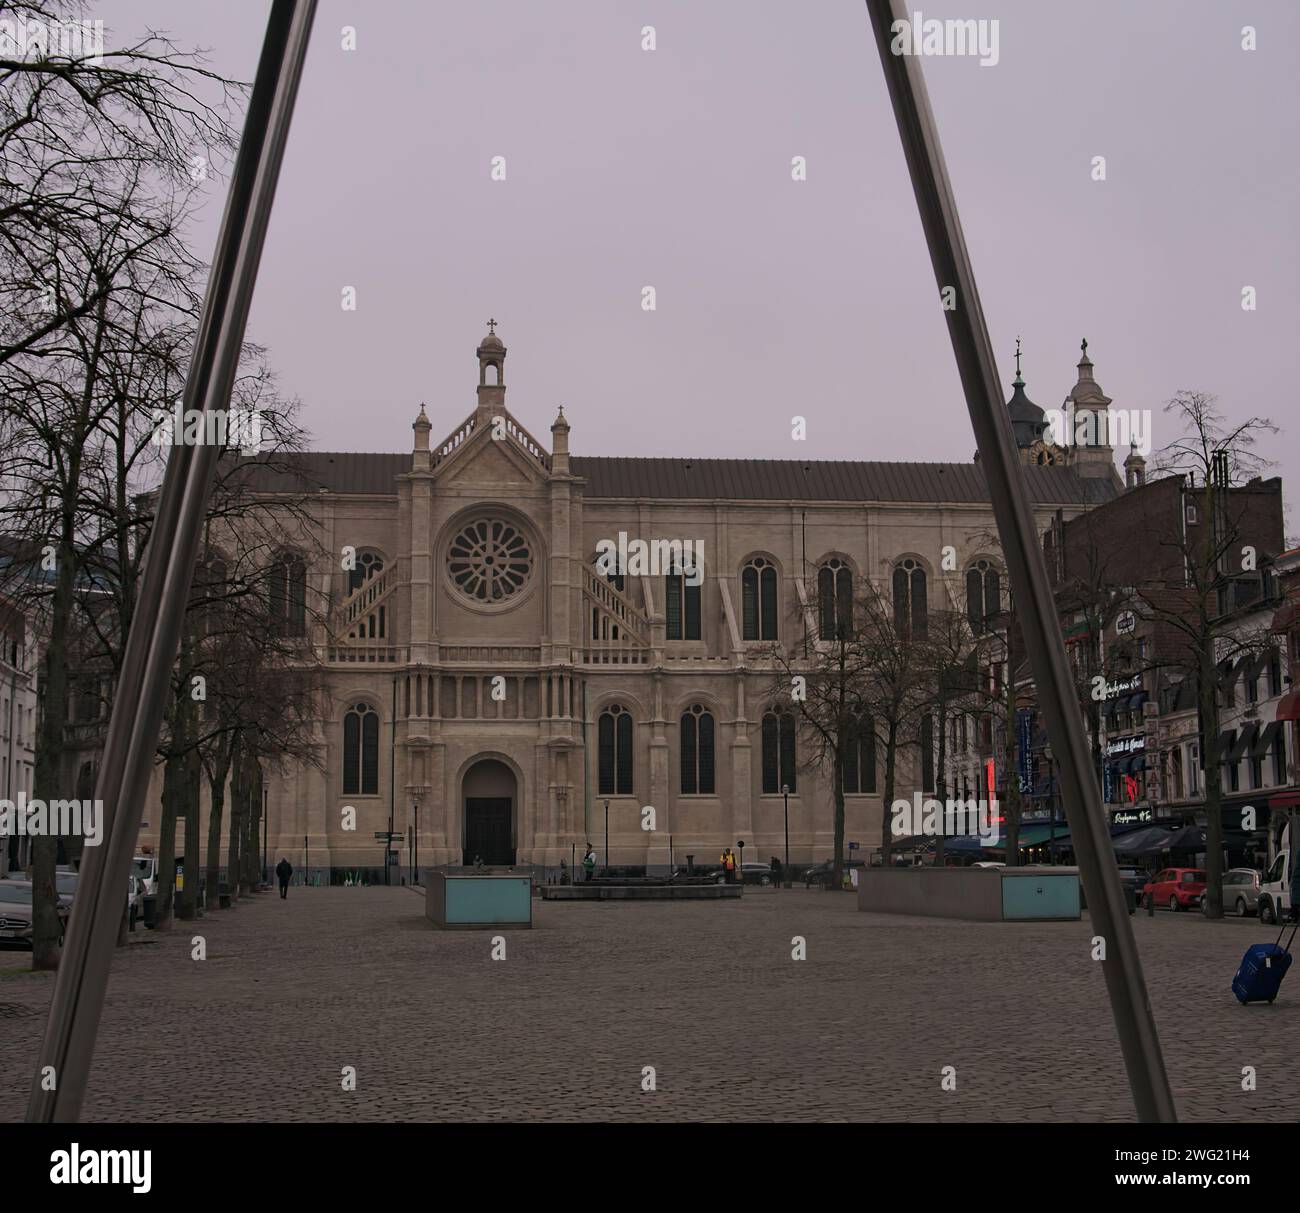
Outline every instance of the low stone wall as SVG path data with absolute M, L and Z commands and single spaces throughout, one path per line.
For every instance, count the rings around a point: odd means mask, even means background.
M 541 895 L 544 900 L 560 901 L 593 900 L 709 900 L 740 899 L 744 886 L 740 884 L 643 884 L 617 885 L 598 882 L 581 882 L 573 885 L 542 886 Z
M 865 911 L 943 917 L 984 921 L 1034 920 L 1075 920 L 1079 919 L 1078 870 L 1071 867 L 1024 867 L 1016 869 L 911 867 L 859 869 L 858 910 Z M 1034 883 L 1014 886 L 1004 891 L 1004 881 L 1029 881 Z

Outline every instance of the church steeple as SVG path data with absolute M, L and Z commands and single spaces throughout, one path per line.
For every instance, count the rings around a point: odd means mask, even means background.
M 1078 379 L 1065 402 L 1071 433 L 1068 462 L 1082 477 L 1108 477 L 1118 485 L 1119 479 L 1114 463 L 1114 451 L 1111 443 L 1112 421 L 1109 409 L 1112 401 L 1101 389 L 1094 376 L 1094 364 L 1088 356 L 1088 343 L 1085 337 L 1081 343 L 1081 359 L 1077 365 Z
M 413 470 L 428 470 L 431 465 L 430 456 L 430 434 L 432 427 L 422 402 L 420 406 L 420 411 L 412 427 L 414 434 L 413 457 Z
M 491 318 L 488 323 L 489 333 L 480 343 L 476 352 L 480 368 L 480 383 L 477 390 L 479 411 L 498 412 L 504 405 L 504 363 L 507 349 L 495 332 L 497 322 Z M 489 379 L 489 369 L 494 373 Z
M 1013 393 L 1007 404 L 1018 448 L 1025 451 L 1041 440 L 1046 427 L 1045 411 L 1029 399 L 1026 393 L 1020 365 L 1021 354 L 1019 337 L 1016 346 L 1016 377 L 1013 383 Z

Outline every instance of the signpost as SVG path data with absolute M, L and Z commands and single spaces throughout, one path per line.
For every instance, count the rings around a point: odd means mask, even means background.
M 390 830 L 384 831 L 375 831 L 374 836 L 376 840 L 384 842 L 385 856 L 384 866 L 385 878 L 385 884 L 391 883 L 389 872 L 390 867 L 395 863 L 396 855 L 391 846 L 395 842 L 401 843 L 405 837 L 404 833 Z

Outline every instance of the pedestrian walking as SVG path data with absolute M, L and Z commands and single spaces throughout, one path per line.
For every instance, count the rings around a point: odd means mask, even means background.
M 276 867 L 275 872 L 277 877 L 281 899 L 286 899 L 289 882 L 294 870 L 286 857 L 282 857 Z
M 582 863 L 586 881 L 591 881 L 594 875 L 594 871 L 596 864 L 596 854 L 590 843 L 589 843 L 583 858 Z
M 770 861 L 771 879 L 774 887 L 779 887 L 782 882 L 782 877 L 783 873 L 782 864 L 779 858 L 773 856 Z
M 735 856 L 730 847 L 728 845 L 720 857 L 720 860 L 724 874 L 724 881 L 728 884 L 734 883 L 735 878 L 736 864 Z

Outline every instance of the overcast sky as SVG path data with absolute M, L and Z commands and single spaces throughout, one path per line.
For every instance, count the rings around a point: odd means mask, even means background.
M 421 400 L 439 437 L 474 409 L 475 349 L 492 315 L 507 346 L 508 406 L 547 447 L 557 406 L 564 403 L 576 454 L 967 460 L 975 448 L 883 79 L 862 0 L 475 0 L 471 3 L 322 0 L 254 302 L 249 335 L 269 347 L 286 391 L 300 395 L 316 449 L 406 450 Z M 1160 408 L 1180 388 L 1214 392 L 1231 420 L 1268 415 L 1284 429 L 1268 446 L 1292 492 L 1300 479 L 1295 390 L 1300 314 L 1297 255 L 1300 4 L 1292 0 L 930 0 L 923 17 L 997 19 L 998 63 L 930 56 L 923 65 L 1007 395 L 1020 335 L 1029 396 L 1055 408 L 1073 384 L 1082 336 L 1114 406 L 1153 410 L 1156 447 L 1174 437 Z M 150 26 L 211 50 L 215 69 L 251 81 L 270 4 L 245 0 L 114 0 L 92 7 L 121 38 Z M 195 239 L 210 257 L 225 181 Z M 1257 27 L 1258 50 L 1241 49 L 1243 25 Z M 793 416 L 807 417 L 807 441 L 791 440 Z M 1242 310 L 1242 287 L 1257 288 L 1257 311 Z M 792 157 L 806 157 L 807 180 L 792 181 Z M 342 50 L 340 30 L 355 25 L 357 49 Z M 356 287 L 356 311 L 340 308 L 343 287 Z M 657 310 L 642 310 L 642 287 L 655 287 Z M 492 180 L 492 158 L 505 157 L 506 180 Z M 1106 180 L 1093 180 L 1093 157 L 1106 157 Z M 645 25 L 655 27 L 656 50 L 641 49 Z

